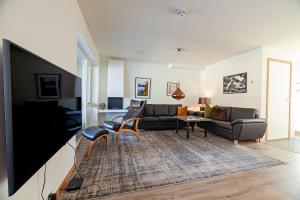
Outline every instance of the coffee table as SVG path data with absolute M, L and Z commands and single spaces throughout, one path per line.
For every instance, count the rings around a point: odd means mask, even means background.
M 178 133 L 178 131 L 179 121 L 183 121 L 183 122 L 187 123 L 187 130 L 186 135 L 187 139 L 189 139 L 189 135 L 190 123 L 205 122 L 203 123 L 204 125 L 204 136 L 207 137 L 207 125 L 209 121 L 210 123 L 211 119 L 195 116 L 176 116 L 177 120 L 176 133 Z M 192 131 L 194 131 L 194 126 L 193 124 Z

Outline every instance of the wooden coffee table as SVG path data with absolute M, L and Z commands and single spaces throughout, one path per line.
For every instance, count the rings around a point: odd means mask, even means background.
M 204 136 L 207 137 L 207 126 L 209 121 L 210 123 L 211 119 L 195 116 L 176 116 L 177 120 L 176 133 L 178 133 L 179 120 L 180 121 L 182 121 L 186 123 L 187 125 L 187 130 L 186 135 L 187 139 L 189 139 L 189 135 L 190 123 L 205 122 L 203 123 L 204 125 Z M 194 131 L 194 127 L 192 127 L 192 131 Z

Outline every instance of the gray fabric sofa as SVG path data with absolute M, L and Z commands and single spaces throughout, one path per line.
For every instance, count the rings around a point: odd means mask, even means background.
M 239 140 L 248 140 L 261 139 L 264 135 L 266 131 L 267 126 L 267 122 L 265 119 L 259 118 L 256 109 L 250 108 L 226 107 L 220 107 L 226 110 L 227 117 L 227 121 L 223 121 L 217 120 L 212 119 L 207 128 L 212 132 L 228 139 L 234 140 L 236 144 Z M 201 127 L 204 125 L 201 123 L 196 124 Z
M 157 129 L 155 130 L 162 129 L 176 129 L 177 121 L 175 117 L 176 115 L 177 117 L 177 110 L 179 105 L 180 107 L 180 104 L 146 104 L 144 110 L 142 114 L 142 118 L 139 127 L 142 129 L 148 129 L 152 130 Z M 179 122 L 179 128 L 183 128 L 186 124 L 182 122 Z

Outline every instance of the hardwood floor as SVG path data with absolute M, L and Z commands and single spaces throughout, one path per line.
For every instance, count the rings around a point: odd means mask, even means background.
M 255 200 L 259 199 L 264 200 L 275 200 L 300 199 L 300 154 L 298 154 L 280 149 L 263 143 L 247 142 L 241 142 L 238 144 L 243 145 L 269 156 L 286 162 L 286 164 L 274 167 L 237 173 L 229 175 L 216 177 L 204 180 L 196 181 L 169 186 L 165 186 L 158 188 L 151 189 L 143 191 L 102 198 L 106 200 L 167 200 L 172 199 L 189 200 L 198 199 L 209 200 L 214 199 Z

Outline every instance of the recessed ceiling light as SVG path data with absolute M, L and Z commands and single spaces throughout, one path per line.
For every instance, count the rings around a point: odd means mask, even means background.
M 172 68 L 173 67 L 173 63 L 170 63 L 168 66 L 168 68 Z
M 180 20 L 182 20 L 186 18 L 186 14 L 187 15 L 185 10 L 183 9 L 177 9 L 176 12 L 177 15 Z
M 179 52 L 181 52 L 185 51 L 185 49 L 181 47 L 179 47 L 175 49 Z
M 146 53 L 142 50 L 138 50 L 137 53 L 142 55 Z

